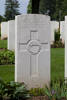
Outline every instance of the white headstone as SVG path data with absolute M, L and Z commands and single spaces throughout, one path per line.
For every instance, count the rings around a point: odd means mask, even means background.
M 7 38 L 8 36 L 8 22 L 2 22 L 1 25 L 1 39 Z
M 67 16 L 65 16 L 65 79 L 67 79 Z
M 65 21 L 61 21 L 60 24 L 60 32 L 61 36 L 60 36 L 63 42 L 64 42 L 65 38 Z
M 13 20 L 9 21 L 8 22 L 8 49 L 10 50 L 14 50 L 15 48 L 15 21 Z
M 17 16 L 16 19 L 15 27 L 16 31 L 16 35 L 15 33 L 16 38 L 15 45 L 16 45 L 15 56 L 16 57 L 15 60 L 15 81 L 18 82 L 24 82 L 29 88 L 36 87 L 43 87 L 45 84 L 48 85 L 50 81 L 50 17 L 45 15 L 38 15 L 32 14 L 34 15 L 29 14 L 31 15 L 25 15 Z
M 51 21 L 51 42 L 52 44 L 55 40 L 54 36 L 55 30 L 58 30 L 59 26 L 59 22 L 55 21 Z

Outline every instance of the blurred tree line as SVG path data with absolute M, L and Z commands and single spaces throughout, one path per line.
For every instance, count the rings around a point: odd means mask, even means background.
M 34 13 L 32 12 L 40 14 L 45 14 L 51 16 L 51 20 L 64 20 L 65 15 L 67 15 L 67 0 L 30 0 L 29 3 L 27 11 L 27 13 Z M 39 2 L 39 6 L 38 4 Z M 36 1 L 37 1 L 37 2 L 36 3 Z M 34 6 L 35 6 L 35 7 L 34 8 Z M 38 10 L 37 11 L 37 9 L 38 9 Z M 34 11 L 33 12 L 33 10 L 34 10 Z
M 3 21 L 14 20 L 15 19 L 15 15 L 19 15 L 20 14 L 19 11 L 18 7 L 19 9 L 19 4 L 18 0 L 6 0 L 5 5 L 5 12 L 4 16 L 1 16 L 0 14 L 0 23 Z
M 51 20 L 64 20 L 65 15 L 67 15 L 67 0 L 29 0 L 29 3 L 27 9 L 27 13 L 40 14 L 45 14 L 51 16 Z M 18 0 L 6 0 L 5 5 L 5 12 L 4 16 L 1 16 L 0 14 L 0 22 L 5 21 L 11 20 L 15 19 L 15 15 L 19 15 L 20 14 L 19 11 L 18 7 L 19 9 L 19 4 Z

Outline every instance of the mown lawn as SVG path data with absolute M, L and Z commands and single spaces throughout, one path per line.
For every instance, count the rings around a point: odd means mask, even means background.
M 7 48 L 7 40 L 0 40 L 0 49 L 3 48 Z
M 7 82 L 15 80 L 14 79 L 14 65 L 0 65 L 0 78 Z
M 66 49 L 60 48 L 54 48 L 52 49 L 51 50 L 51 78 L 52 80 L 55 79 L 53 80 L 58 79 L 64 79 L 64 67 L 65 63 L 64 56 L 65 55 L 64 52 L 65 54 L 64 50 Z
M 55 48 L 51 49 L 51 78 L 52 80 L 59 79 L 64 79 L 64 49 L 62 48 L 56 48 L 54 49 Z M 13 82 L 14 78 L 14 65 L 8 65 L 2 66 L 4 65 L 0 65 L 0 76 L 3 80 L 7 81 L 11 81 L 12 80 Z

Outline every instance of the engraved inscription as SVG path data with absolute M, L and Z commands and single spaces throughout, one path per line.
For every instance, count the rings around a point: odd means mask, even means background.
M 28 50 L 31 54 L 35 55 L 39 53 L 41 49 L 41 43 L 40 45 L 39 41 L 35 40 L 31 40 L 28 45 Z
M 48 43 L 40 43 L 40 41 L 38 39 L 38 31 L 30 31 L 30 40 L 26 43 L 20 43 L 19 41 L 19 50 L 22 52 L 27 52 L 27 50 L 30 54 L 30 74 L 31 78 L 34 78 L 38 76 L 38 56 L 40 51 L 47 50 L 48 48 Z

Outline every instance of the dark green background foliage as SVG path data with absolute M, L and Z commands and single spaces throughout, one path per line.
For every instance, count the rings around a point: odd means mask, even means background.
M 4 21 L 6 21 L 6 19 L 2 16 L 0 14 L 0 23 Z
M 5 50 L 1 50 L 0 53 L 0 65 L 13 64 L 14 64 L 15 60 L 15 56 L 13 51 Z
M 38 15 L 38 13 L 42 14 L 46 14 L 50 16 L 51 18 L 51 20 L 55 20 L 59 21 L 60 20 L 64 20 L 65 19 L 65 15 L 67 15 L 67 0 L 30 0 L 27 8 L 27 13 L 37 13 Z M 19 4 L 17 0 L 6 0 L 6 2 L 5 6 L 6 4 L 5 13 L 4 17 L 0 16 L 0 22 L 6 20 L 10 20 L 15 18 L 15 14 L 16 15 L 20 14 L 18 8 L 19 8 Z M 35 2 L 36 1 L 38 2 Z
M 19 15 L 20 14 L 18 8 L 19 8 L 19 4 L 17 0 L 6 0 L 6 4 L 4 5 L 6 5 L 5 12 L 5 17 L 7 21 L 9 20 L 13 20 L 15 17 L 15 15 Z
M 55 6 L 56 2 L 55 0 L 40 0 L 40 4 L 39 11 L 41 14 L 47 14 L 52 17 L 50 18 L 53 19 L 55 10 Z
M 60 33 L 59 29 L 57 30 L 55 30 L 55 35 L 54 33 L 55 37 L 54 35 L 55 39 L 55 43 L 56 42 L 60 40 Z
M 32 0 L 30 0 L 27 8 L 27 13 L 32 13 Z
M 47 14 L 50 15 L 52 20 L 64 20 L 65 15 L 67 15 L 67 0 L 40 0 L 39 7 L 39 13 L 43 14 Z M 32 13 L 32 1 L 34 0 L 30 0 L 29 2 L 28 9 L 28 13 Z M 36 3 L 35 6 L 37 5 Z

